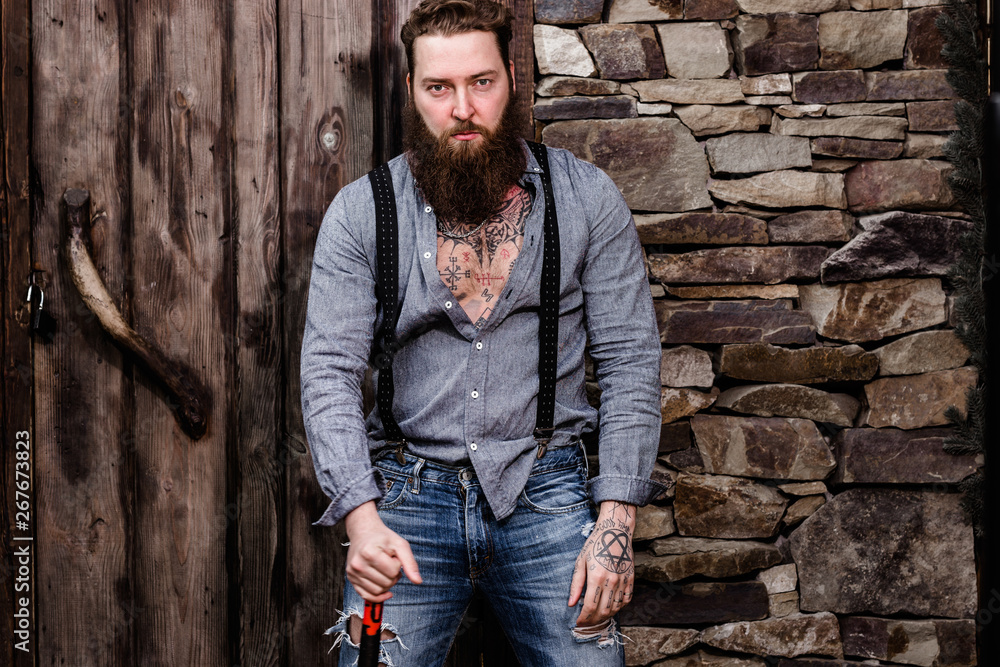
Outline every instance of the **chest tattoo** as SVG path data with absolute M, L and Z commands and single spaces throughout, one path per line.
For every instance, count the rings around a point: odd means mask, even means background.
M 519 186 L 514 186 L 501 207 L 479 231 L 463 239 L 449 238 L 439 231 L 437 235 L 437 268 L 442 280 L 477 328 L 482 326 L 494 309 L 497 299 L 509 280 L 516 259 L 523 244 L 525 220 L 530 209 L 530 194 Z M 469 227 L 455 226 L 454 233 L 460 233 Z

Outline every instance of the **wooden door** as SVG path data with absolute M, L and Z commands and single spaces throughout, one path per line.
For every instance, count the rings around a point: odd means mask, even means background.
M 321 633 L 335 621 L 342 594 L 343 531 L 311 526 L 328 502 L 317 485 L 300 414 L 298 361 L 313 246 L 324 210 L 339 189 L 397 151 L 405 69 L 397 34 L 415 0 L 187 0 L 3 1 L 0 131 L 3 304 L 3 491 L 4 609 L 17 609 L 18 598 L 28 594 L 28 651 L 3 643 L 0 663 L 15 665 L 336 665 L 331 639 Z M 194 440 L 177 425 L 167 394 L 143 365 L 108 336 L 72 284 L 63 252 L 67 236 L 64 192 L 72 187 L 90 191 L 90 253 L 115 305 L 131 328 L 204 385 L 209 397 L 207 433 Z M 520 20 L 512 51 L 520 80 L 532 82 L 531 0 L 506 0 Z M 16 529 L 17 433 L 29 434 L 30 526 Z M 44 293 L 44 307 L 59 327 L 49 342 L 30 336 L 25 296 L 30 276 Z M 499 640 L 483 624 L 463 635 L 455 664 L 512 664 L 497 650 L 483 660 L 482 644 Z M 15 550 L 30 544 L 29 592 L 17 591 Z M 21 620 L 6 616 L 8 638 Z

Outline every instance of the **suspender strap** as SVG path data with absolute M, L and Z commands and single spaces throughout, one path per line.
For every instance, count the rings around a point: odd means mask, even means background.
M 541 169 L 544 198 L 543 261 L 540 289 L 539 332 L 539 352 L 538 363 L 539 385 L 534 435 L 539 443 L 538 458 L 542 457 L 554 431 L 553 422 L 554 414 L 558 336 L 560 269 L 560 249 L 557 214 L 552 189 L 547 150 L 543 143 L 527 142 Z
M 392 363 L 393 356 L 399 348 L 395 333 L 399 315 L 397 292 L 398 268 L 398 237 L 396 204 L 390 171 L 387 163 L 383 164 L 368 173 L 374 195 L 377 232 L 377 278 L 376 294 L 383 311 L 382 321 L 373 341 L 373 365 L 379 369 L 376 396 L 382 422 L 389 442 L 406 442 L 392 412 L 392 406 L 394 390 Z

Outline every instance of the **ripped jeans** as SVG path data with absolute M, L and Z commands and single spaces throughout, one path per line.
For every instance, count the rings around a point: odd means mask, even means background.
M 390 667 L 429 667 L 443 665 L 475 592 L 479 591 L 488 600 L 523 667 L 625 667 L 617 616 L 601 629 L 575 628 L 583 600 L 574 607 L 567 606 L 575 562 L 598 516 L 586 492 L 587 462 L 580 445 L 550 449 L 535 464 L 513 514 L 497 522 L 484 496 L 473 468 L 448 466 L 408 454 L 400 465 L 393 451 L 384 452 L 375 463 L 385 494 L 377 509 L 384 524 L 409 542 L 424 582 L 416 586 L 404 575 L 392 589 L 393 597 L 384 603 L 382 627 L 396 636 L 381 641 L 380 661 Z M 362 616 L 364 603 L 350 583 L 345 581 L 344 610 L 338 622 L 324 633 L 337 635 L 332 648 L 340 645 L 340 666 L 356 665 L 359 650 L 348 634 L 350 615 Z

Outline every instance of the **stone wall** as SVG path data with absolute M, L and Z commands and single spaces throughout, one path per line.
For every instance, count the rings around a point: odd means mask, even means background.
M 976 664 L 976 583 L 972 528 L 962 512 L 955 484 L 982 462 L 943 452 L 947 405 L 965 406 L 965 392 L 978 378 L 953 330 L 955 316 L 945 271 L 958 255 L 958 237 L 970 227 L 946 185 L 942 145 L 956 123 L 935 19 L 943 3 L 924 0 L 535 0 L 534 43 L 538 69 L 534 109 L 538 135 L 546 144 L 569 149 L 610 173 L 632 208 L 644 247 L 664 345 L 661 376 L 663 425 L 656 476 L 671 483 L 670 493 L 639 512 L 634 601 L 622 613 L 629 665 L 804 665 L 897 664 L 939 666 Z

